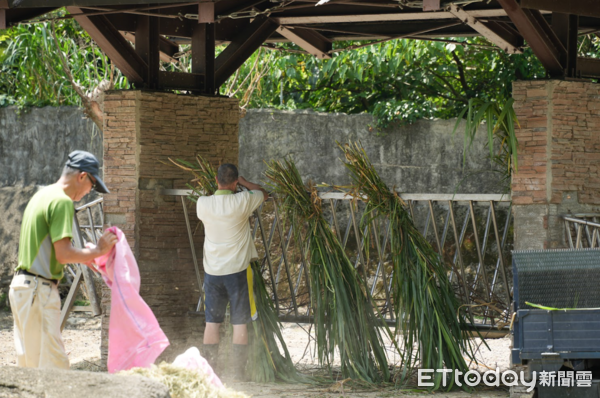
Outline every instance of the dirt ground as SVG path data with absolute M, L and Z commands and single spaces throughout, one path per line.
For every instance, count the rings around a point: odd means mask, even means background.
M 314 398 L 363 397 L 371 398 L 382 397 L 412 397 L 432 394 L 416 390 L 400 391 L 392 387 L 368 390 L 352 388 L 350 383 L 339 382 L 327 387 L 310 387 L 299 385 L 244 383 L 226 384 L 230 387 L 252 396 L 269 398 L 282 397 Z M 71 364 L 71 368 L 77 370 L 100 371 L 100 317 L 92 318 L 86 313 L 73 313 L 63 334 L 65 345 Z M 285 324 L 283 334 L 293 359 L 300 368 L 315 368 L 315 361 L 309 340 L 306 325 Z M 473 340 L 479 348 L 477 354 L 477 362 L 470 367 L 484 371 L 498 367 L 502 370 L 509 367 L 509 339 L 487 339 L 489 349 L 482 345 L 478 339 Z M 13 339 L 12 317 L 10 312 L 0 311 L 0 366 L 16 366 Z M 433 394 L 437 397 L 462 398 L 467 396 L 472 397 L 491 398 L 508 397 L 508 391 L 504 389 L 495 390 L 480 389 L 470 394 L 458 390 L 449 393 L 439 392 Z M 390 360 L 393 364 L 396 360 L 391 356 Z

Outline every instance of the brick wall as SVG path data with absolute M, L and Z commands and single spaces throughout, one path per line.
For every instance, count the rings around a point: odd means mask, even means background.
M 565 247 L 564 227 L 560 218 L 561 214 L 597 212 L 600 201 L 600 179 L 598 165 L 600 158 L 600 135 L 597 130 L 600 125 L 600 85 L 587 82 L 547 80 L 535 81 L 520 81 L 513 84 L 514 107 L 521 127 L 516 131 L 519 144 L 518 157 L 518 173 L 513 174 L 512 187 L 512 198 L 515 209 L 515 246 L 519 249 L 535 249 Z
M 239 111 L 238 102 L 234 99 L 176 95 L 169 93 L 138 91 L 114 91 L 107 94 L 105 99 L 104 154 L 105 180 L 112 194 L 105 195 L 105 223 L 119 226 L 125 233 L 137 259 L 141 276 L 141 295 L 151 308 L 172 344 L 162 357 L 168 360 L 190 346 L 200 346 L 203 320 L 188 313 L 194 310 L 200 296 L 180 197 L 164 196 L 159 191 L 164 188 L 184 188 L 192 175 L 166 163 L 169 157 L 192 161 L 199 153 L 217 167 L 222 162 L 238 163 L 238 133 Z M 197 257 L 201 268 L 203 236 L 197 233 L 194 238 Z M 106 356 L 108 316 L 103 318 L 102 354 Z M 193 230 L 198 223 L 193 205 L 186 200 Z M 110 292 L 105 290 L 103 294 L 104 309 L 108 312 Z

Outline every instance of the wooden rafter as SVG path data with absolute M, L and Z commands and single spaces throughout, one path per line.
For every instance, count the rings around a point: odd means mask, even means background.
M 502 6 L 523 37 L 529 44 L 536 55 L 551 76 L 563 76 L 565 68 L 564 61 L 566 58 L 566 50 L 554 32 L 543 17 L 539 11 L 531 10 L 526 10 L 520 7 L 516 0 L 498 0 L 498 3 Z
M 419 12 L 403 12 L 379 14 L 362 14 L 330 15 L 308 16 L 273 17 L 275 21 L 282 25 L 312 24 L 357 23 L 373 22 L 396 21 L 412 21 L 419 20 L 421 21 L 447 19 L 456 19 L 455 15 L 447 11 L 441 11 L 439 12 L 429 12 L 425 13 Z M 474 17 L 504 17 L 508 14 L 502 9 L 491 9 L 487 10 L 468 11 L 468 14 Z
M 596 17 L 600 19 L 600 2 L 597 0 L 521 0 L 520 3 L 521 7 L 527 9 L 552 11 L 552 12 L 575 15 Z
M 523 44 L 521 38 L 514 35 L 510 35 L 508 31 L 502 28 L 499 24 L 492 22 L 491 23 L 483 22 L 466 12 L 462 7 L 452 4 L 450 7 L 450 12 L 463 22 L 468 25 L 483 36 L 509 54 L 522 53 L 522 49 L 519 47 Z
M 144 83 L 144 71 L 147 66 L 133 48 L 122 36 L 119 32 L 110 22 L 106 16 L 94 16 L 90 17 L 80 16 L 75 18 L 80 25 L 84 28 L 96 43 L 107 55 L 128 79 L 131 83 Z M 75 14 L 82 13 L 82 8 L 71 6 L 66 9 L 71 13 Z
M 289 28 L 281 26 L 277 30 L 277 32 L 315 57 L 322 59 L 327 59 L 331 58 L 329 52 L 332 48 L 332 42 L 318 32 L 312 30 L 300 28 Z
M 216 71 L 215 79 L 217 88 L 221 86 L 268 38 L 277 30 L 278 24 L 268 17 L 262 15 L 255 18 L 254 21 L 238 34 L 227 47 L 216 59 L 215 67 Z
M 160 41 L 159 45 L 160 51 L 160 59 L 164 62 L 174 63 L 178 61 L 172 57 L 180 50 L 177 44 L 161 36 L 159 39 Z M 124 38 L 135 45 L 135 35 L 136 34 L 124 31 L 120 31 Z

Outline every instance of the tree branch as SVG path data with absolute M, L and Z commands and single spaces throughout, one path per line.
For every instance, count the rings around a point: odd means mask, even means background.
M 457 55 L 455 51 L 452 51 L 451 54 L 454 60 L 458 67 L 459 71 L 460 80 L 464 91 L 468 98 L 469 96 L 469 92 L 470 92 L 468 84 L 466 80 L 463 63 L 462 62 Z
M 62 68 L 72 86 L 81 99 L 85 114 L 96 124 L 100 131 L 103 131 L 103 116 L 99 104 L 96 103 L 95 106 L 89 98 L 83 91 L 80 86 L 75 83 L 73 76 L 61 48 L 55 33 L 54 22 L 52 22 L 50 32 L 56 47 L 57 55 L 59 57 Z

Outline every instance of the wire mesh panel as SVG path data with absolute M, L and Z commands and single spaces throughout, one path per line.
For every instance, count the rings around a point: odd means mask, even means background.
M 545 250 L 517 251 L 513 252 L 513 266 L 516 273 L 515 299 L 519 309 L 525 309 L 532 308 L 525 303 L 531 303 L 548 307 L 561 308 L 600 308 L 600 291 L 597 286 L 600 275 L 600 248 L 583 250 L 579 249 Z

